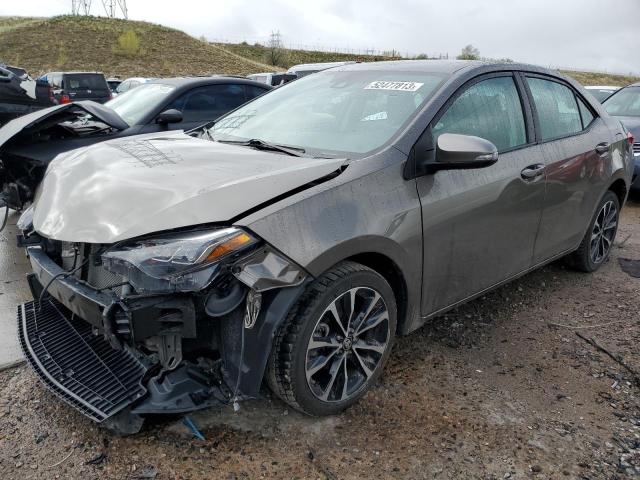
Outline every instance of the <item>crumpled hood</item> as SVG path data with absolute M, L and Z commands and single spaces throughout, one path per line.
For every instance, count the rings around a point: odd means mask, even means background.
M 108 141 L 60 155 L 49 166 L 34 203 L 34 227 L 41 235 L 56 240 L 91 243 L 112 243 L 154 232 L 206 223 L 227 221 L 266 201 L 334 172 L 344 163 L 345 159 L 316 159 L 292 156 L 194 138 L 178 131 L 162 134 L 151 134 Z

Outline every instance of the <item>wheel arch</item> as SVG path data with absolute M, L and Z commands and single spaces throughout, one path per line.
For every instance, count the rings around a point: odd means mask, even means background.
M 628 192 L 628 188 L 626 183 L 623 178 L 618 178 L 614 180 L 608 188 L 608 190 L 616 194 L 618 198 L 621 208 L 625 201 Z
M 422 276 L 422 261 L 413 262 L 413 269 L 408 257 L 400 246 L 388 238 L 375 236 L 367 236 L 339 244 L 330 249 L 314 260 L 305 268 L 316 277 L 343 261 L 354 261 L 370 268 L 385 278 L 390 285 L 394 293 L 398 312 L 397 334 L 405 334 L 412 329 L 412 319 L 417 317 L 417 310 L 420 296 Z

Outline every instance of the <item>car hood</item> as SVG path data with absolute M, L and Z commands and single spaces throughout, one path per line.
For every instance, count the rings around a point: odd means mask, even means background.
M 619 116 L 615 118 L 620 120 L 623 124 L 635 137 L 636 141 L 640 141 L 640 117 L 630 116 Z
M 71 112 L 80 110 L 92 115 L 100 121 L 110 126 L 119 130 L 123 130 L 130 127 L 113 109 L 92 101 L 79 101 L 45 108 L 19 117 L 9 122 L 0 129 L 0 148 L 6 143 L 17 135 L 24 131 L 34 132 L 41 128 L 45 128 L 59 122 L 67 121 Z
M 291 156 L 191 137 L 182 132 L 151 134 L 112 140 L 62 154 L 50 164 L 34 201 L 34 229 L 47 238 L 65 241 L 108 244 L 159 231 L 215 222 L 226 222 L 254 208 L 339 170 L 346 159 L 317 159 Z

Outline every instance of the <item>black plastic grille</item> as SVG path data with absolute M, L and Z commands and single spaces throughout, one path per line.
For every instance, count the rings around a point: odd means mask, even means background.
M 633 144 L 633 152 L 637 154 L 640 153 L 640 142 L 637 142 Z
M 103 337 L 94 335 L 89 324 L 81 320 L 73 319 L 59 303 L 52 299 L 43 300 L 40 310 L 33 301 L 18 307 L 18 329 L 20 342 L 24 353 L 29 363 L 47 387 L 69 404 L 97 422 L 103 421 L 121 410 L 145 394 L 146 390 L 140 383 L 146 369 L 131 353 L 113 349 Z

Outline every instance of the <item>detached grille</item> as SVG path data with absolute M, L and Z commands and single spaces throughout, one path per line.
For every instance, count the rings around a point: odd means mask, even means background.
M 103 338 L 92 334 L 90 325 L 84 321 L 68 318 L 63 307 L 53 299 L 43 300 L 40 310 L 33 301 L 22 305 L 18 309 L 18 325 L 19 337 L 22 349 L 29 363 L 47 387 L 66 402 L 95 421 L 101 422 L 120 411 L 145 394 L 147 390 L 140 384 L 146 368 L 128 352 L 113 349 Z

